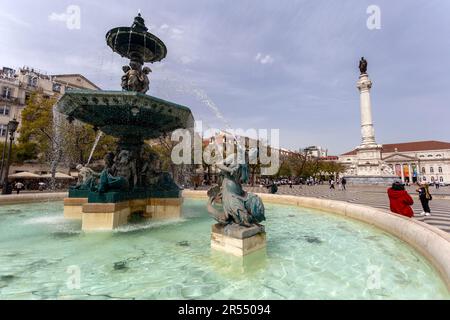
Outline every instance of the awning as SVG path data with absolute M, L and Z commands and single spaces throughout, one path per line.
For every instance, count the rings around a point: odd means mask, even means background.
M 16 178 L 29 179 L 38 179 L 42 177 L 40 175 L 29 172 L 19 172 L 21 173 L 17 173 L 9 175 L 8 178 L 12 178 L 12 179 Z
M 56 171 L 55 178 L 58 179 L 73 179 L 75 178 L 71 176 L 63 173 L 57 172 Z M 40 176 L 43 178 L 52 178 L 52 174 L 47 174 Z

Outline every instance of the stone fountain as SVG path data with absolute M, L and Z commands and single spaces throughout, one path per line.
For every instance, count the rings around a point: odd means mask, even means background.
M 182 197 L 180 189 L 169 174 L 157 169 L 158 157 L 155 153 L 145 148 L 145 140 L 156 138 L 180 128 L 193 128 L 194 120 L 189 108 L 147 95 L 150 83 L 148 75 L 152 70 L 143 64 L 161 61 L 168 54 L 164 42 L 149 32 L 140 14 L 135 18 L 131 27 L 121 27 L 110 30 L 106 35 L 106 42 L 113 51 L 131 60 L 129 65 L 123 67 L 124 73 L 121 80 L 122 91 L 107 91 L 73 90 L 65 93 L 57 103 L 57 110 L 67 116 L 68 121 L 78 120 L 118 139 L 116 149 L 109 152 L 105 157 L 105 169 L 100 173 L 82 165 L 78 166 L 80 182 L 69 190 L 69 196 L 64 202 L 64 216 L 70 219 L 82 219 L 82 230 L 110 230 L 127 223 L 132 213 L 140 213 L 144 218 L 157 219 L 178 218 L 181 214 Z

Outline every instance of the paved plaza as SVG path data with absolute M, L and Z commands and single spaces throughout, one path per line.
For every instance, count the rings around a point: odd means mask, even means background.
M 330 190 L 328 185 L 308 186 L 301 186 L 295 185 L 292 189 L 287 186 L 280 186 L 277 194 L 286 195 L 291 195 L 311 197 L 324 198 L 332 200 L 346 201 L 352 203 L 366 205 L 377 208 L 389 210 L 389 201 L 387 195 L 387 188 L 375 186 L 347 186 L 347 191 L 341 191 L 337 186 L 337 190 Z M 450 232 L 450 187 L 441 188 L 438 190 L 430 189 L 433 199 L 430 204 L 432 215 L 428 217 L 421 216 L 422 208 L 414 187 L 407 187 L 407 190 L 414 199 L 413 209 L 415 214 L 415 219 L 437 227 L 447 232 Z M 246 191 L 261 193 L 268 193 L 268 189 L 259 187 L 247 187 Z

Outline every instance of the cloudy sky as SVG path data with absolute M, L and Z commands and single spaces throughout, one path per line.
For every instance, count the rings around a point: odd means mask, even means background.
M 120 89 L 121 66 L 128 62 L 112 52 L 105 44 L 105 33 L 113 27 L 130 26 L 139 9 L 152 32 L 166 43 L 169 55 L 163 62 L 153 64 L 150 94 L 189 106 L 198 120 L 203 120 L 206 127 L 221 128 L 279 128 L 281 146 L 293 149 L 313 145 L 327 147 L 333 155 L 347 151 L 360 144 L 359 115 L 359 96 L 356 87 L 359 57 L 365 56 L 369 62 L 369 74 L 373 82 L 372 99 L 376 134 L 379 144 L 423 140 L 450 140 L 450 0 L 410 0 L 406 1 L 370 0 L 287 0 L 279 1 L 249 0 L 231 1 L 220 0 L 98 1 L 74 0 L 68 1 L 0 0 L 0 66 L 18 67 L 26 65 L 45 71 L 49 74 L 81 73 L 104 89 Z M 369 5 L 378 5 L 381 13 L 381 29 L 368 29 Z M 73 4 L 81 9 L 80 29 L 67 22 L 67 10 Z

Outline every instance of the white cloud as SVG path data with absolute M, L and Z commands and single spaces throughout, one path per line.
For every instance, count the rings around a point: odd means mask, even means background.
M 0 12 L 0 19 L 8 21 L 17 25 L 19 25 L 25 27 L 30 27 L 31 25 L 27 22 L 23 20 L 12 14 L 9 14 L 4 12 Z
M 177 28 L 173 28 L 172 31 L 173 33 L 179 35 L 184 33 L 184 30 Z
M 186 56 L 182 56 L 180 59 L 181 63 L 184 64 L 189 64 L 193 62 L 194 60 L 190 57 Z
M 181 39 L 184 32 L 185 31 L 181 28 L 177 27 L 171 27 L 170 25 L 166 24 L 162 24 L 159 28 L 159 32 L 169 35 L 171 39 Z
M 168 26 L 170 25 L 165 24 L 161 25 L 159 29 L 162 31 L 166 30 L 170 27 Z
M 274 63 L 274 58 L 270 55 L 269 54 L 265 55 L 261 53 L 258 53 L 255 58 L 256 61 L 264 65 L 266 64 L 270 64 Z

